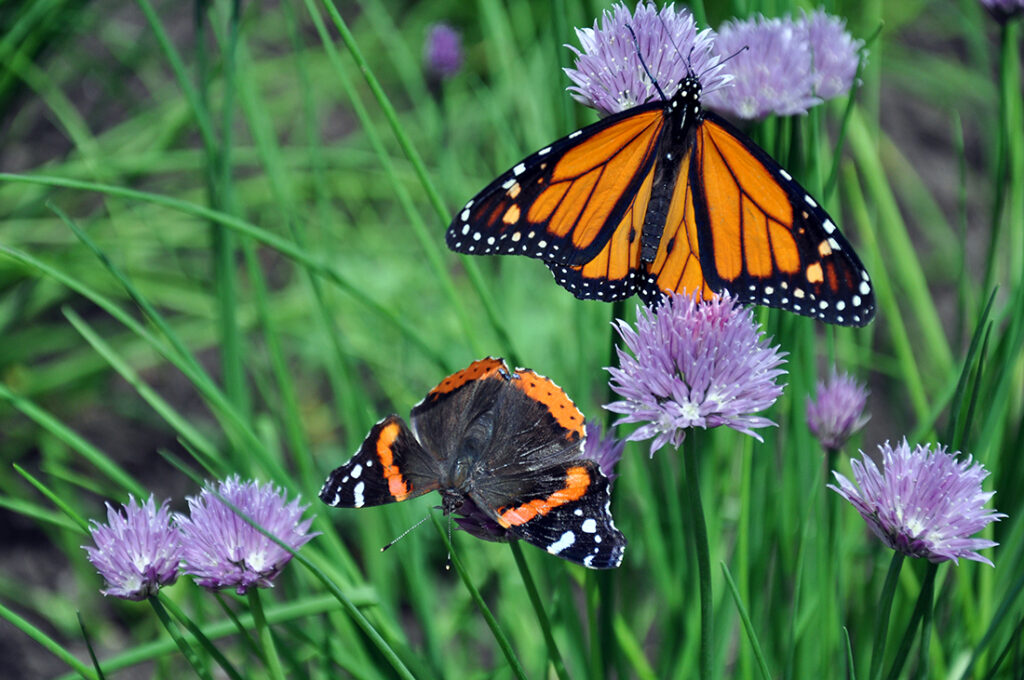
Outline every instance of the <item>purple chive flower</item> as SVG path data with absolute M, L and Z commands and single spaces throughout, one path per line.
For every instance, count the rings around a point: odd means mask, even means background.
M 809 15 L 804 14 L 801 21 L 812 55 L 812 70 L 813 74 L 812 93 L 824 100 L 828 100 L 846 94 L 853 84 L 859 61 L 858 51 L 865 45 L 862 40 L 854 40 L 845 27 L 845 19 L 827 14 L 824 10 L 819 9 Z
M 810 107 L 822 102 L 813 92 L 815 76 L 812 66 L 812 52 L 808 43 L 806 30 L 789 18 L 767 18 L 760 16 L 754 19 L 727 21 L 721 26 L 714 46 L 715 52 L 721 59 L 728 58 L 727 67 L 734 77 L 733 87 L 712 92 L 705 100 L 709 106 L 732 114 L 742 119 L 760 119 L 770 114 L 781 115 L 805 114 Z
M 981 4 L 991 13 L 993 17 L 1001 23 L 1005 22 L 1014 16 L 1024 13 L 1024 0 L 981 0 Z
M 586 437 L 581 457 L 597 462 L 602 473 L 613 483 L 618 475 L 615 471 L 615 467 L 621 458 L 625 447 L 625 440 L 618 440 L 610 430 L 602 436 L 602 431 L 600 426 L 589 421 L 586 425 Z
M 436 23 L 429 27 L 427 37 L 424 44 L 423 61 L 428 72 L 435 77 L 442 79 L 453 77 L 460 69 L 463 61 L 463 55 L 460 34 L 448 24 L 442 23 Z
M 139 601 L 157 593 L 161 586 L 173 584 L 177 580 L 182 554 L 179 532 L 170 525 L 170 515 L 166 499 L 157 509 L 152 494 L 145 503 L 140 504 L 131 496 L 128 504 L 122 506 L 124 511 L 116 510 L 107 502 L 107 524 L 100 524 L 93 519 L 90 531 L 96 547 L 84 546 L 90 560 L 107 583 L 102 594 L 129 600 Z
M 832 472 L 839 486 L 827 485 L 853 504 L 874 533 L 889 547 L 911 557 L 924 557 L 934 563 L 962 558 L 993 564 L 975 551 L 999 545 L 993 541 L 968 537 L 1007 515 L 983 507 L 995 493 L 982 491 L 982 482 L 989 474 L 981 464 L 972 462 L 972 456 L 960 462 L 941 445 L 934 452 L 927 446 L 918 445 L 912 451 L 905 439 L 894 448 L 887 443 L 879 446 L 882 457 L 882 470 L 862 451 L 863 461 L 851 460 L 854 478 L 860 489 L 836 471 Z
M 644 423 L 627 440 L 652 439 L 651 454 L 669 442 L 677 447 L 682 443 L 687 427 L 709 428 L 724 425 L 764 441 L 753 429 L 774 425 L 773 421 L 752 414 L 767 408 L 780 396 L 783 387 L 775 379 L 786 372 L 779 368 L 786 354 L 771 346 L 753 319 L 752 311 L 739 305 L 726 294 L 711 301 L 698 303 L 695 298 L 674 294 L 665 297 L 655 311 L 646 307 L 638 311 L 635 331 L 621 319 L 614 324 L 631 355 L 617 347 L 620 368 L 609 368 L 612 389 L 625 399 L 604 406 L 609 410 L 624 415 L 617 423 Z
M 618 476 L 614 469 L 621 458 L 626 442 L 617 439 L 610 433 L 602 436 L 601 427 L 589 421 L 586 425 L 586 436 L 580 457 L 596 462 L 602 473 L 612 481 Z M 495 521 L 470 499 L 466 498 L 458 511 L 461 517 L 453 518 L 459 528 L 480 539 L 500 542 L 509 540 L 508 531 Z
M 253 587 L 272 587 L 272 581 L 291 558 L 291 554 L 251 525 L 218 498 L 218 494 L 245 513 L 261 527 L 296 550 L 320 532 L 308 533 L 313 518 L 302 520 L 302 514 L 308 506 L 299 504 L 298 498 L 288 502 L 283 490 L 270 483 L 261 484 L 257 481 L 242 482 L 236 474 L 215 486 L 207 484 L 197 497 L 187 497 L 190 516 L 176 515 L 182 535 L 186 573 L 192 574 L 199 585 L 213 589 L 233 587 L 240 596 Z
M 851 436 L 865 425 L 870 417 L 863 413 L 868 393 L 865 387 L 852 377 L 844 373 L 838 373 L 833 369 L 828 380 L 818 382 L 815 400 L 808 398 L 806 402 L 806 415 L 808 427 L 824 448 L 831 450 L 839 450 Z
M 722 66 L 713 50 L 714 34 L 709 28 L 698 31 L 692 14 L 684 7 L 677 11 L 672 3 L 658 11 L 653 3 L 640 1 L 633 13 L 622 3 L 614 5 L 611 11 L 606 10 L 592 28 L 576 28 L 582 50 L 566 44 L 576 55 L 575 68 L 564 69 L 574 84 L 568 88 L 574 99 L 606 115 L 619 112 L 645 102 L 657 100 L 660 96 L 638 57 L 637 43 L 639 47 L 639 55 L 668 98 L 678 89 L 680 81 L 692 73 L 700 78 L 703 92 L 708 93 L 727 84 L 729 77 L 721 73 Z M 632 27 L 637 39 L 636 44 L 626 25 Z

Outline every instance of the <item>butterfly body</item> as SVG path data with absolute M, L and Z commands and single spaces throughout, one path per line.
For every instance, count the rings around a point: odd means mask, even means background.
M 746 302 L 781 308 L 835 324 L 862 326 L 874 316 L 874 297 L 868 273 L 831 218 L 787 171 L 742 133 L 716 114 L 702 109 L 700 80 L 692 75 L 684 79 L 670 100 L 640 105 L 596 122 L 532 154 L 495 180 L 464 206 L 447 230 L 446 242 L 453 251 L 471 254 L 519 254 L 544 260 L 558 283 L 581 299 L 617 300 L 636 294 L 652 305 L 666 292 L 696 294 L 705 299 L 726 291 Z
M 524 539 L 556 555 L 592 568 L 612 568 L 620 563 L 626 541 L 615 527 L 609 511 L 610 482 L 595 462 L 582 457 L 584 435 L 582 415 L 560 388 L 548 379 L 528 369 L 509 370 L 502 360 L 488 357 L 448 377 L 411 410 L 409 426 L 396 414 L 377 422 L 352 460 L 332 472 L 321 490 L 320 499 L 335 507 L 365 507 L 405 500 L 437 489 L 441 495 L 444 514 L 459 512 L 487 525 L 471 533 L 490 540 Z

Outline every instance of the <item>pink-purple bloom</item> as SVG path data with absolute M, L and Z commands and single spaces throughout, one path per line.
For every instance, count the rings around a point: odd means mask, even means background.
M 811 51 L 813 80 L 812 87 L 813 94 L 825 101 L 846 94 L 853 84 L 859 62 L 859 52 L 864 44 L 862 40 L 855 40 L 845 28 L 845 19 L 827 14 L 822 8 L 808 15 L 804 14 L 800 22 L 803 27 Z
M 90 530 L 95 546 L 82 546 L 88 554 L 88 558 L 106 582 L 106 588 L 101 591 L 104 595 L 138 601 L 156 594 L 160 587 L 173 584 L 177 580 L 182 554 L 181 541 L 178 531 L 170 525 L 170 515 L 166 499 L 157 509 L 152 494 L 142 505 L 133 497 L 117 511 L 107 502 L 107 524 L 100 524 L 93 519 Z
M 934 563 L 962 558 L 993 564 L 975 551 L 998 545 L 995 541 L 969 537 L 1006 515 L 984 507 L 995 493 L 982 491 L 982 482 L 989 474 L 981 463 L 974 463 L 971 456 L 959 461 L 942 446 L 937 446 L 934 451 L 927 445 L 910 448 L 905 439 L 894 448 L 887 443 L 879 446 L 882 462 L 881 470 L 870 457 L 862 452 L 863 461 L 851 460 L 855 485 L 838 472 L 832 472 L 839 486 L 827 485 L 852 504 L 863 517 L 872 531 L 889 547 L 908 556 L 925 558 Z
M 685 8 L 675 9 L 674 4 L 669 4 L 658 10 L 653 3 L 640 1 L 632 13 L 624 3 L 617 3 L 589 28 L 577 28 L 576 33 L 582 49 L 567 45 L 576 55 L 574 68 L 564 69 L 574 84 L 567 89 L 577 101 L 606 115 L 623 111 L 639 104 L 661 99 L 657 89 L 644 68 L 644 63 L 666 96 L 671 97 L 685 77 L 692 74 L 699 78 L 704 93 L 712 92 L 727 83 L 729 79 L 722 71 L 719 57 L 713 52 L 714 34 L 709 28 L 698 31 L 692 14 Z M 631 27 L 636 37 L 635 43 L 627 25 Z
M 1013 17 L 1024 13 L 1024 0 L 981 0 L 981 4 L 991 13 L 994 18 L 1001 22 L 1004 22 Z
M 822 101 L 814 94 L 815 74 L 812 65 L 812 53 L 805 27 L 789 18 L 768 18 L 760 16 L 752 19 L 727 21 L 719 29 L 714 49 L 720 59 L 729 59 L 725 66 L 733 76 L 732 87 L 710 93 L 705 100 L 708 106 L 727 112 L 744 119 L 759 119 L 771 114 L 780 115 L 802 114 Z
M 423 58 L 424 64 L 428 72 L 435 77 L 443 79 L 452 77 L 460 70 L 463 60 L 463 54 L 460 34 L 446 23 L 436 23 L 429 27 L 424 45 Z
M 582 453 L 582 457 L 593 461 L 597 463 L 602 473 L 612 482 L 617 478 L 618 474 L 615 469 L 622 456 L 625 446 L 625 440 L 618 440 L 610 430 L 603 434 L 600 426 L 589 421 L 585 426 L 586 436 Z
M 848 441 L 850 437 L 864 426 L 869 418 L 864 412 L 868 393 L 865 387 L 848 374 L 838 372 L 833 369 L 827 381 L 818 381 L 815 399 L 808 398 L 806 402 L 806 416 L 808 427 L 825 449 L 838 450 Z
M 308 505 L 300 505 L 299 497 L 288 502 L 283 490 L 270 483 L 263 484 L 254 480 L 243 482 L 235 475 L 215 485 L 207 484 L 198 496 L 187 498 L 190 516 L 176 515 L 183 539 L 185 571 L 194 576 L 198 584 L 211 589 L 234 588 L 238 594 L 244 594 L 253 587 L 272 587 L 272 582 L 292 557 L 290 553 L 259 531 L 218 498 L 222 497 L 247 515 L 263 529 L 296 550 L 319 533 L 308 533 L 313 518 L 303 520 L 302 516 Z
M 781 394 L 783 387 L 776 379 L 786 372 L 780 368 L 785 355 L 764 336 L 750 309 L 741 306 L 727 294 L 710 301 L 698 302 L 691 296 L 673 294 L 665 297 L 656 309 L 638 308 L 636 330 L 620 319 L 613 324 L 629 351 L 617 348 L 619 367 L 609 367 L 612 389 L 624 399 L 605 405 L 606 409 L 623 415 L 616 424 L 643 423 L 627 440 L 652 440 L 650 454 L 670 443 L 678 448 L 688 428 L 709 428 L 723 425 L 762 440 L 753 429 L 775 425 L 771 420 L 754 414 L 771 406 Z

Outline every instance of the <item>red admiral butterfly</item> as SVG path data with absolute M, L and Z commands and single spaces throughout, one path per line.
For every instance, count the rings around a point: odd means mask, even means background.
M 322 501 L 334 507 L 365 507 L 406 500 L 438 489 L 445 515 L 455 512 L 493 524 L 494 532 L 470 529 L 475 536 L 497 540 L 523 539 L 551 553 L 590 568 L 612 568 L 620 565 L 626 541 L 614 525 L 610 512 L 610 482 L 596 462 L 581 456 L 585 436 L 583 415 L 559 386 L 529 369 L 510 371 L 503 359 L 485 358 L 446 378 L 411 410 L 411 428 L 396 414 L 377 422 L 353 458 L 330 474 L 319 494 Z

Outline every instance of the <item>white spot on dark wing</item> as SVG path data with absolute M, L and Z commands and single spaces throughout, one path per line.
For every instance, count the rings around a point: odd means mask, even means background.
M 361 475 L 362 471 L 362 467 L 359 463 L 352 468 L 350 472 L 352 479 L 358 479 Z
M 779 174 L 788 181 L 792 181 L 792 176 L 784 169 L 779 168 Z
M 853 306 L 858 308 L 861 304 L 862 300 L 860 296 L 858 295 L 854 295 L 851 300 Z
M 467 222 L 469 218 L 470 214 L 469 208 L 465 208 L 460 215 L 460 217 L 463 222 Z
M 545 155 L 551 151 L 551 147 L 549 146 L 538 151 L 536 155 L 541 156 Z
M 507 190 L 514 186 L 518 182 L 514 178 L 510 178 L 501 185 L 503 190 Z
M 592 534 L 597 532 L 597 524 L 596 520 L 592 518 L 587 518 L 581 525 L 581 530 L 586 533 Z
M 470 228 L 469 224 L 464 224 L 464 225 L 461 231 L 462 235 L 466 235 L 470 232 Z
M 823 227 L 828 234 L 832 234 L 836 230 L 836 226 L 830 220 L 826 219 L 823 223 Z
M 845 309 L 846 305 L 845 301 L 839 300 L 836 304 L 836 308 L 838 311 L 842 311 Z
M 519 176 L 525 172 L 525 165 L 522 163 L 518 163 L 513 169 L 514 175 Z
M 473 240 L 475 241 L 479 241 L 481 237 L 481 233 L 478 231 L 473 233 Z
M 567 139 L 573 139 L 577 137 L 582 134 L 582 130 L 577 130 L 569 135 Z
M 582 516 L 583 514 L 583 512 L 581 508 L 577 508 L 574 512 L 573 514 L 576 516 Z
M 811 196 L 807 194 L 805 194 L 804 199 L 807 204 L 813 208 L 817 207 L 817 204 Z
M 547 551 L 552 554 L 557 555 L 574 544 L 576 539 L 574 532 L 570 530 L 563 533 L 560 538 L 546 548 Z
M 589 555 L 583 559 L 583 565 L 589 568 L 592 568 L 593 558 L 594 560 L 594 555 Z
M 360 481 L 353 489 L 353 506 L 357 508 L 362 507 L 364 503 L 364 498 L 363 493 L 365 486 L 364 482 Z
M 859 287 L 859 289 L 862 295 L 868 295 L 870 292 L 870 285 L 866 282 L 862 282 Z
M 829 245 L 833 251 L 840 251 L 841 247 L 835 238 L 830 237 L 828 240 Z

